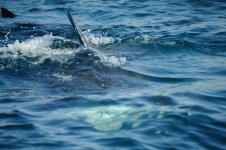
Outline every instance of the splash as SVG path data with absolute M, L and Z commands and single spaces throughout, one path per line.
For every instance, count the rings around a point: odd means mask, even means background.
M 86 38 L 90 44 L 91 44 L 96 47 L 106 46 L 107 45 L 115 43 L 115 42 L 118 40 L 112 37 L 106 36 L 99 34 L 94 34 L 90 32 L 92 31 L 88 30 L 84 33 L 86 37 Z
M 19 59 L 22 59 L 28 62 L 32 65 L 38 65 L 42 63 L 46 60 L 48 59 L 55 62 L 62 64 L 69 64 L 75 62 L 75 55 L 83 50 L 85 50 L 72 45 L 76 45 L 76 44 L 69 40 L 62 37 L 50 35 L 44 35 L 46 36 L 32 38 L 25 41 L 21 41 L 17 40 L 13 43 L 3 47 L 0 47 L 0 58 L 3 59 L 9 59 L 13 61 L 15 61 Z M 94 50 L 96 54 L 96 56 L 100 58 L 100 62 L 104 65 L 112 67 L 116 67 L 125 64 L 126 60 L 127 59 L 123 57 L 109 56 L 105 55 L 104 53 L 98 50 Z M 56 77 L 58 77 L 62 79 L 63 80 L 68 80 L 60 75 L 56 75 Z M 12 65 L 15 64 L 14 62 Z M 106 42 L 110 40 L 105 41 Z
M 120 41 L 120 39 L 115 38 L 107 36 L 105 36 L 101 34 L 94 34 L 89 30 L 87 30 L 84 34 L 86 35 L 86 39 L 87 39 L 89 43 L 95 47 L 106 47 L 108 45 L 113 44 L 118 41 Z M 125 64 L 126 62 L 126 58 L 124 57 L 109 56 L 104 54 L 97 50 L 95 50 L 95 51 L 100 58 L 102 63 L 107 66 L 113 67 L 117 67 Z
M 121 57 L 117 58 L 116 56 L 103 56 L 102 55 L 101 60 L 105 65 L 112 67 L 117 67 L 125 64 L 126 62 L 126 58 L 125 57 Z
M 5 40 L 8 41 L 9 39 L 10 34 L 11 30 L 12 29 L 10 29 L 5 36 Z
M 34 58 L 29 62 L 35 65 L 42 63 L 42 62 L 48 58 L 54 61 L 56 61 L 61 62 L 61 63 L 66 61 L 75 54 L 78 50 L 68 48 L 58 49 L 53 49 L 51 46 L 53 42 L 56 39 L 65 40 L 67 40 L 62 37 L 55 36 L 49 35 L 45 35 L 45 36 L 33 38 L 25 41 L 20 41 L 16 40 L 13 44 L 8 44 L 7 46 L 3 47 L 0 48 L 0 57 L 3 58 L 7 58 L 16 59 L 20 58 L 28 60 L 27 58 Z
M 153 40 L 149 35 L 145 34 L 141 35 L 135 37 L 135 41 L 138 42 L 142 43 L 147 44 L 153 41 Z

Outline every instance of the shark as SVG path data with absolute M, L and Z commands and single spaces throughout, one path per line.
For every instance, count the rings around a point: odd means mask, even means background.
M 109 132 L 119 130 L 126 124 L 131 123 L 131 128 L 135 128 L 140 126 L 142 122 L 140 120 L 145 113 L 145 111 L 129 106 L 108 105 L 108 107 L 100 106 L 90 106 L 85 108 L 78 111 L 73 108 L 69 111 L 64 112 L 64 110 L 57 111 L 56 113 L 59 113 L 58 117 L 61 117 L 62 114 L 71 120 L 77 121 L 81 121 L 85 123 L 90 124 L 95 130 L 103 132 Z M 76 70 L 81 67 L 82 74 L 85 74 L 84 71 L 89 70 L 94 63 L 95 66 L 95 61 L 106 58 L 98 49 L 93 48 L 86 38 L 83 34 L 81 29 L 75 21 L 69 9 L 67 9 L 67 16 L 72 27 L 78 39 L 78 46 L 83 49 L 77 53 L 75 57 L 74 57 L 79 64 L 76 69 Z M 1 8 L 1 13 L 2 17 L 13 18 L 17 16 L 5 8 Z M 105 87 L 102 83 L 106 83 L 100 78 L 99 80 L 99 75 L 94 74 L 94 78 L 97 78 L 95 82 L 102 87 Z M 55 45 L 51 45 L 54 47 L 58 47 L 57 43 L 56 41 Z M 87 77 L 89 74 L 87 72 Z M 78 48 L 77 46 L 76 44 L 76 48 Z
M 69 9 L 67 9 L 67 15 L 70 22 L 72 26 L 75 31 L 75 32 L 78 37 L 80 44 L 85 47 L 89 47 L 88 44 L 87 39 L 86 41 L 85 37 L 82 32 L 80 28 L 75 22 Z
M 67 15 L 70 22 L 73 28 L 74 29 L 77 36 L 79 40 L 79 44 L 84 47 L 89 48 L 91 47 L 89 46 L 87 41 L 80 28 L 75 22 L 69 9 L 68 7 L 67 9 Z M 17 16 L 14 13 L 9 10 L 5 8 L 1 7 L 1 9 L 0 13 L 1 17 L 6 18 L 14 18 Z
M 73 41 L 69 42 L 71 46 L 72 44 L 76 49 L 80 49 L 80 50 L 75 56 L 77 60 L 83 62 L 87 64 L 93 64 L 93 62 L 98 62 L 99 60 L 106 61 L 108 57 L 107 57 L 102 53 L 91 45 L 82 32 L 82 31 L 79 26 L 75 21 L 71 13 L 69 8 L 66 8 L 67 16 L 71 25 L 75 32 L 76 37 L 78 38 L 78 43 L 77 41 L 75 42 Z M 12 12 L 6 8 L 1 7 L 3 8 L 1 8 L 0 16 L 4 18 L 14 18 L 18 15 L 16 15 Z M 60 42 L 56 40 L 51 46 L 52 47 L 56 48 L 60 47 L 61 44 L 59 45 Z M 68 43 L 63 42 L 67 45 Z
M 90 60 L 105 60 L 106 58 L 100 51 L 92 47 L 89 43 L 86 38 L 83 34 L 82 31 L 78 25 L 73 18 L 73 17 L 68 7 L 67 10 L 67 14 L 69 21 L 71 24 L 74 30 L 76 35 L 77 35 L 79 41 L 78 46 L 79 47 L 84 50 L 79 52 L 81 53 L 78 53 L 78 56 L 83 57 L 89 58 L 87 59 Z
M 6 18 L 13 18 L 17 16 L 12 12 L 5 8 L 1 7 L 1 12 L 0 10 L 1 17 Z

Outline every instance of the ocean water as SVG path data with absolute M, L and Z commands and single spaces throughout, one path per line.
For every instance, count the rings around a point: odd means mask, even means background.
M 0 149 L 5 150 L 15 149 L 20 150 L 41 150 L 45 149 L 64 150 L 84 150 L 129 149 L 144 150 L 148 149 L 179 150 L 221 150 L 226 149 L 226 14 L 226 0 L 220 0 L 136 0 L 86 0 L 82 1 L 68 0 L 26 0 L 0 0 L 0 7 L 6 7 L 17 15 L 15 19 L 0 18 Z M 67 18 L 66 8 L 70 8 L 74 18 L 81 28 L 92 49 L 86 49 L 78 46 L 78 40 Z

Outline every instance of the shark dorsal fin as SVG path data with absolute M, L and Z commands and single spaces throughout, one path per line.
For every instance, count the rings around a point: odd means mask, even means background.
M 12 18 L 16 17 L 16 15 L 7 9 L 2 7 L 0 13 L 2 17 L 8 18 Z
M 67 15 L 69 20 L 75 31 L 78 36 L 78 37 L 80 44 L 81 44 L 87 47 L 88 45 L 86 41 L 84 36 L 83 35 L 81 30 L 78 25 L 74 22 L 73 18 L 68 8 L 67 11 Z

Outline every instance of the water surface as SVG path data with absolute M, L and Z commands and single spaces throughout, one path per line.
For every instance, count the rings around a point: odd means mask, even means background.
M 154 1 L 150 0 L 134 1 L 125 0 L 115 1 L 106 1 L 88 0 L 79 2 L 70 0 L 58 0 L 22 1 L 4 0 L 0 2 L 0 7 L 5 7 L 17 14 L 16 18 L 12 19 L 0 18 L 0 148 L 5 150 L 10 149 L 99 149 L 212 149 L 225 149 L 226 129 L 225 103 L 226 99 L 226 18 L 225 14 L 226 4 L 224 0 L 208 1 L 200 0 L 196 1 L 192 0 L 170 1 L 164 0 Z M 67 18 L 65 8 L 70 8 L 73 15 L 91 46 L 98 52 L 78 47 L 78 40 Z

